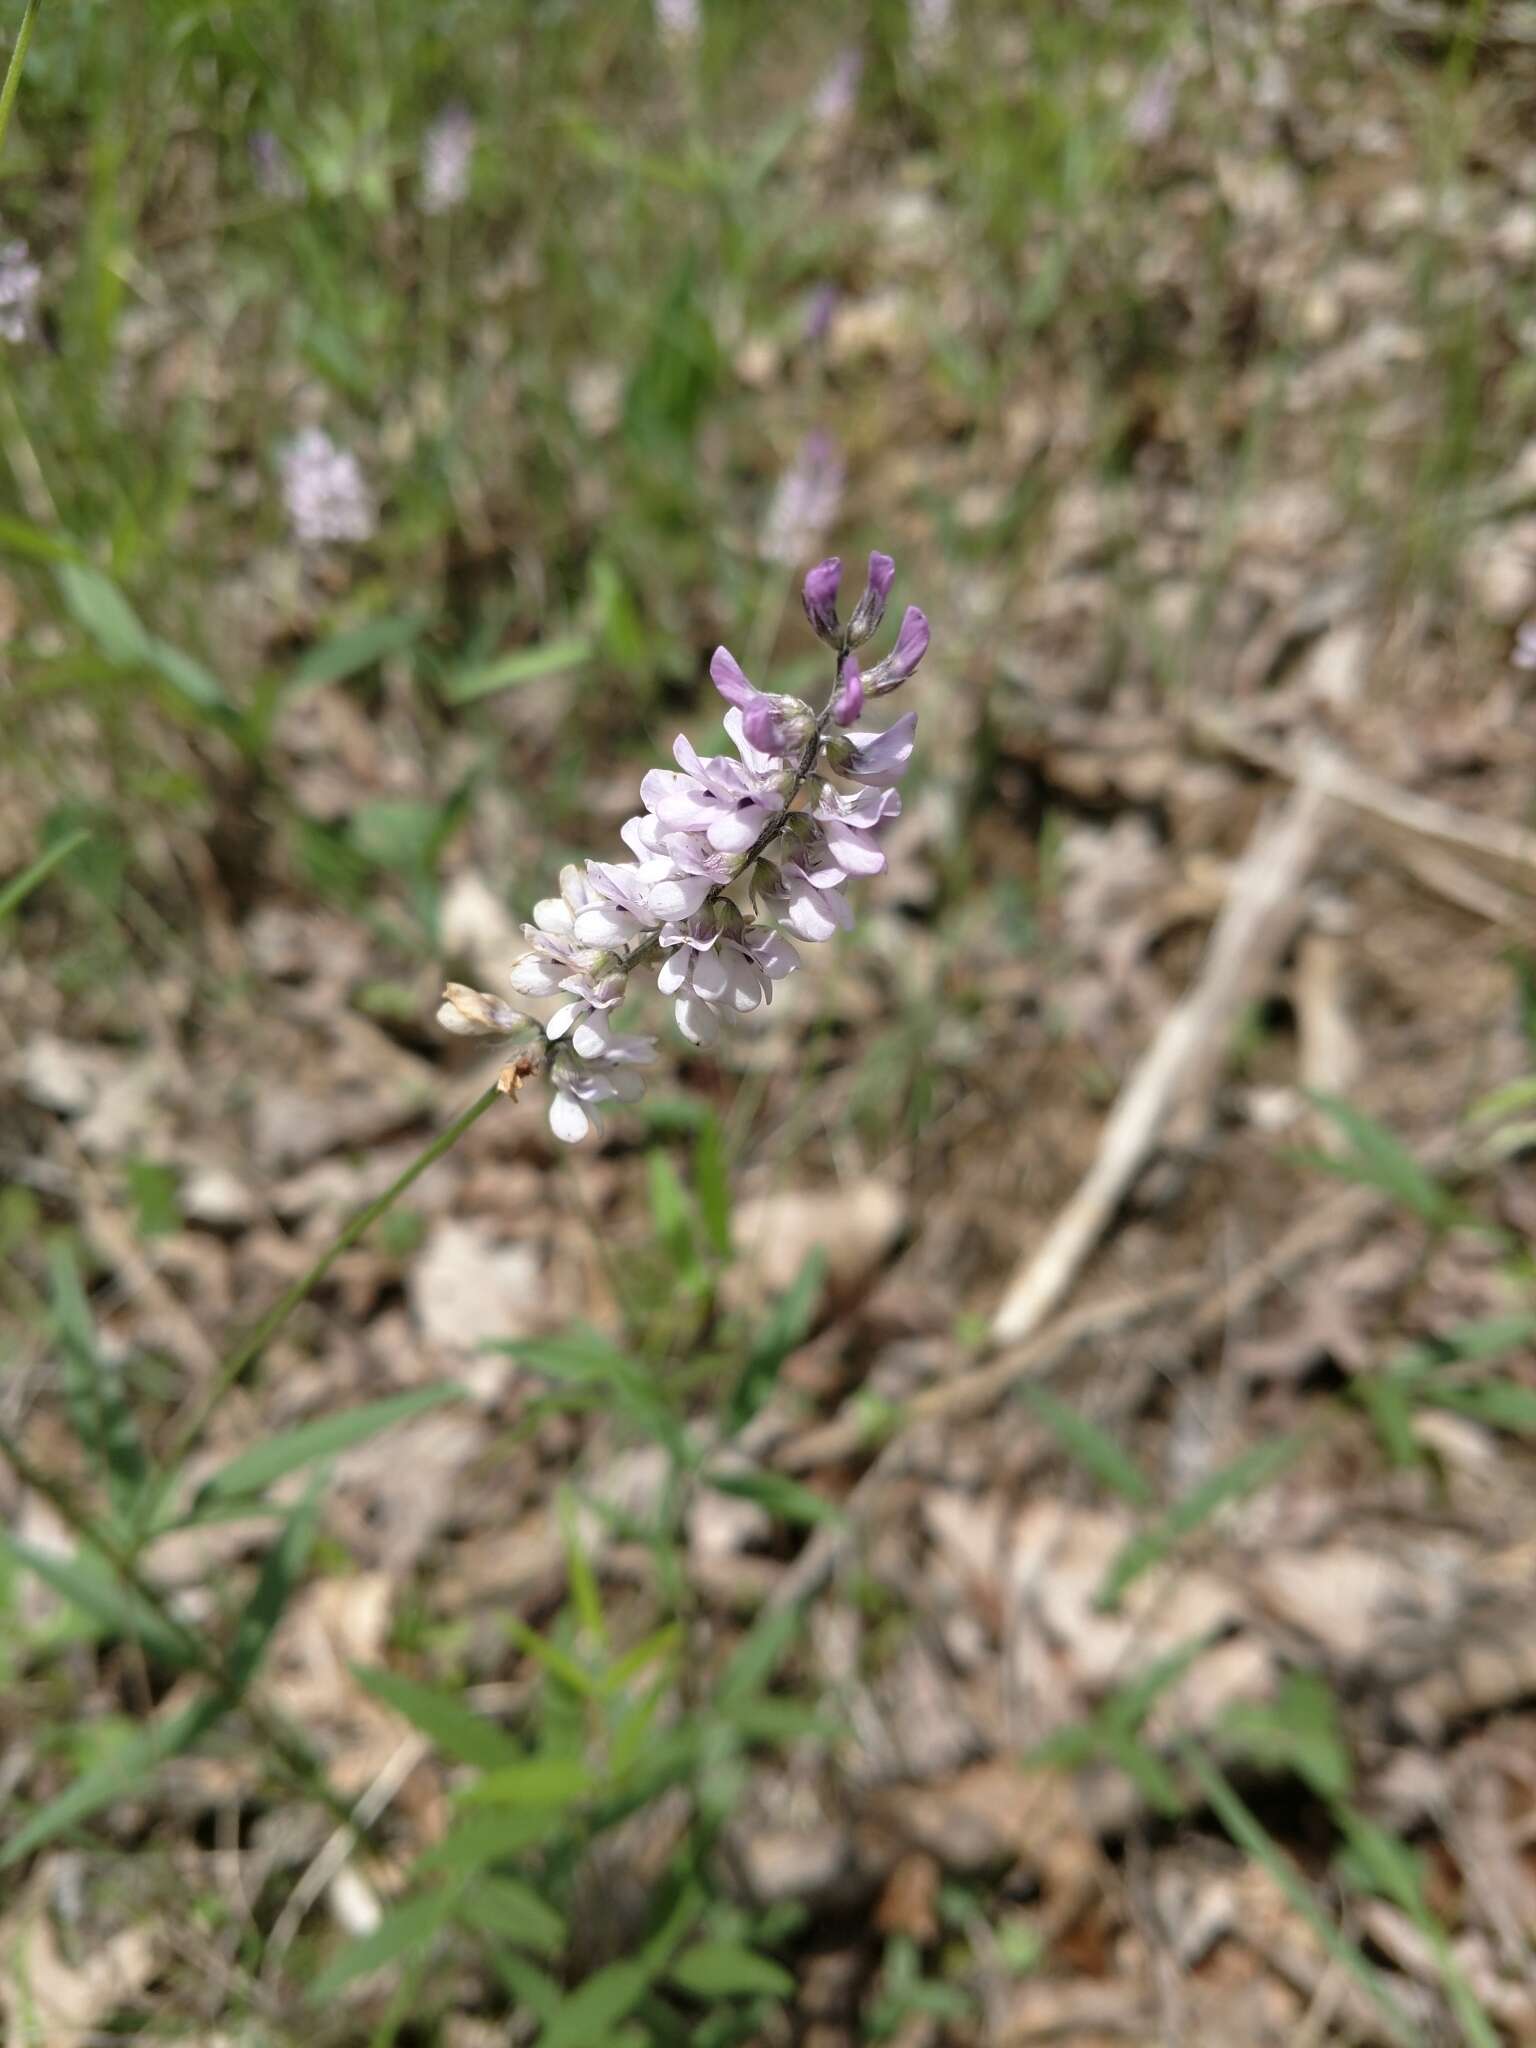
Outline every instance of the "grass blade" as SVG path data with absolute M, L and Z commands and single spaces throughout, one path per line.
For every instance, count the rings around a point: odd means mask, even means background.
M 1052 1433 L 1065 1452 L 1105 1488 L 1137 1507 L 1151 1507 L 1156 1497 L 1150 1481 L 1118 1443 L 1090 1419 L 1038 1386 L 1024 1389 L 1023 1400 Z
M 227 1701 L 211 1696 L 136 1736 L 34 1813 L 0 1848 L 0 1868 L 8 1867 L 120 1797 L 142 1792 L 144 1779 L 162 1762 L 185 1751 L 215 1725 L 227 1709 Z
M 454 1383 L 411 1391 L 294 1428 L 269 1439 L 228 1462 L 201 1487 L 193 1511 L 242 1496 L 253 1494 L 309 1463 L 338 1454 L 398 1423 L 445 1403 L 463 1398 L 463 1390 Z
M 1394 2039 L 1413 2048 L 1422 2048 L 1422 2036 L 1407 2018 L 1379 1972 L 1320 1907 L 1309 1886 L 1214 1763 L 1203 1751 L 1191 1742 L 1183 1746 L 1183 1758 L 1211 1808 L 1234 1843 L 1267 1871 L 1321 1942 L 1362 1989 L 1385 2020 Z
M 1111 1566 L 1096 1598 L 1100 1608 L 1112 1608 L 1135 1579 L 1165 1556 L 1180 1540 L 1192 1533 L 1227 1504 L 1255 1492 L 1275 1478 L 1300 1454 L 1304 1440 L 1294 1435 L 1260 1443 L 1208 1477 L 1149 1527 L 1128 1541 Z
M 190 1645 L 168 1618 L 109 1576 L 107 1566 L 83 1551 L 67 1558 L 42 1551 L 0 1529 L 0 1548 L 99 1626 L 109 1638 L 137 1642 L 147 1653 L 174 1669 L 192 1668 Z
M 398 1713 L 429 1738 L 443 1754 L 455 1760 L 487 1769 L 523 1763 L 526 1753 L 513 1737 L 469 1708 L 452 1695 L 387 1669 L 353 1666 L 353 1674 L 368 1692 Z
M 90 832 L 83 828 L 78 828 L 57 842 L 10 882 L 0 889 L 0 921 L 4 920 L 47 876 L 90 838 Z

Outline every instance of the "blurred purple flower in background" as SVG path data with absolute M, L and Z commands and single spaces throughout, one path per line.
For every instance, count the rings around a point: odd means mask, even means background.
M 1148 73 L 1126 106 L 1124 114 L 1124 131 L 1128 140 L 1140 146 L 1151 146 L 1164 141 L 1172 129 L 1176 112 L 1180 76 L 1178 68 L 1172 60 L 1163 60 Z
M 764 559 L 788 569 L 814 551 L 835 520 L 841 503 L 845 474 L 843 459 L 828 435 L 818 429 L 807 435 L 792 465 L 781 477 L 767 511 L 759 541 L 760 552 Z
M 1536 671 L 1536 613 L 1521 623 L 1517 630 L 1511 657 L 1512 666 L 1523 671 Z
M 377 521 L 374 503 L 355 454 L 338 446 L 322 429 L 313 426 L 303 429 L 283 451 L 281 458 L 282 493 L 294 538 L 305 548 L 337 543 L 363 544 L 373 536 Z
M 858 48 L 850 46 L 840 53 L 812 96 L 810 107 L 812 120 L 818 127 L 831 128 L 843 125 L 853 113 L 863 72 L 863 56 Z
M 0 337 L 14 343 L 25 341 L 35 331 L 37 298 L 41 282 L 41 269 L 31 258 L 28 244 L 19 238 L 0 243 Z
M 276 134 L 270 128 L 261 128 L 250 136 L 248 146 L 255 183 L 264 196 L 275 201 L 294 201 L 304 198 L 307 189 L 305 180 L 293 165 L 290 157 Z
M 655 0 L 654 12 L 658 29 L 664 40 L 680 46 L 690 45 L 697 40 L 701 29 L 701 11 L 699 0 Z
M 420 179 L 420 206 L 424 214 L 435 216 L 446 214 L 460 206 L 468 195 L 477 130 L 473 116 L 465 105 L 456 102 L 445 109 L 429 127 L 422 144 Z

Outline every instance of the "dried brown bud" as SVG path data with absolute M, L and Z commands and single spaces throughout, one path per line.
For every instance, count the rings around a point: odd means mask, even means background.
M 442 1003 L 437 1013 L 437 1021 L 440 1027 L 455 1035 L 470 1036 L 499 1035 L 519 1028 L 527 1020 L 506 1002 L 488 993 L 474 990 L 462 984 L 448 983 L 444 990 Z
M 502 1069 L 498 1076 L 496 1085 L 499 1091 L 508 1096 L 515 1102 L 518 1098 L 523 1084 L 538 1071 L 539 1060 L 536 1054 L 525 1052 L 519 1054 Z

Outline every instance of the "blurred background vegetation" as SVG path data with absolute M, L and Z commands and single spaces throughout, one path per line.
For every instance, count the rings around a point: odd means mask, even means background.
M 593 2043 L 1518 2040 L 1536 2037 L 1536 1644 L 1529 1619 L 1533 1032 L 1530 670 L 1536 639 L 1536 19 L 1525 5 L 733 4 L 44 0 L 0 166 L 0 1286 L 0 2014 L 10 2043 Z M 603 855 L 676 729 L 716 743 L 708 654 L 723 639 L 764 687 L 809 689 L 821 667 L 795 595 L 811 560 L 886 548 L 934 626 L 907 810 L 846 943 L 818 950 L 767 1017 L 709 1056 L 672 1042 L 653 1093 L 589 1156 L 555 1159 L 538 1103 L 500 1105 L 351 1244 L 279 1331 L 261 1319 L 490 1077 L 431 1023 L 445 975 L 499 989 L 524 916 L 566 859 Z M 1134 1189 L 1083 1289 L 1095 1304 L 1186 1272 L 1217 1290 L 1347 1182 L 1353 1199 L 1278 1297 L 1065 1345 L 1062 1389 L 924 1423 L 922 1391 L 987 1359 L 997 1295 L 1094 1159 L 1107 1107 L 1182 990 L 1259 809 L 1321 735 L 1377 781 L 1444 807 L 1398 857 L 1356 834 L 1307 887 L 1307 926 L 1247 1010 L 1213 1087 Z M 872 1460 L 900 1440 L 901 1483 L 869 1509 Z M 793 1576 L 828 1531 L 847 1543 L 823 1578 Z

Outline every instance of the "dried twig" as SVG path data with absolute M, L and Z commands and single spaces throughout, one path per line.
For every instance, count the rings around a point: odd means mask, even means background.
M 1308 776 L 1299 783 L 1279 815 L 1260 824 L 1233 875 L 1227 899 L 1213 931 L 1198 980 L 1165 1020 L 1118 1099 L 1106 1125 L 1093 1166 L 1036 1251 L 1017 1271 L 993 1319 L 992 1336 L 1005 1343 L 1035 1332 L 1067 1294 L 1124 1197 L 1149 1158 L 1173 1108 L 1223 1056 L 1243 1006 L 1273 966 L 1301 917 L 1301 890 L 1325 840 L 1328 800 L 1320 782 Z

